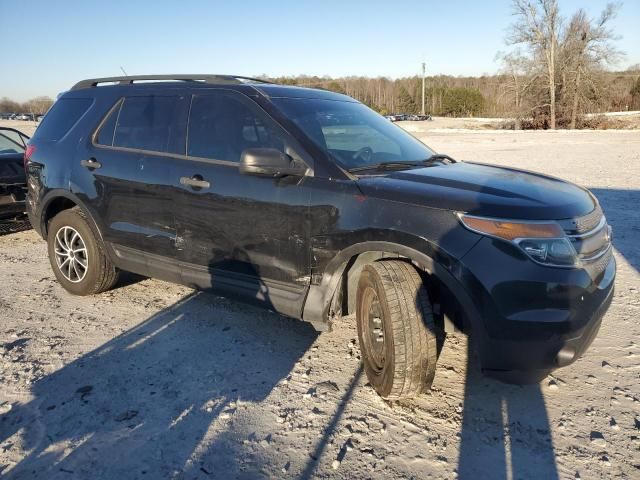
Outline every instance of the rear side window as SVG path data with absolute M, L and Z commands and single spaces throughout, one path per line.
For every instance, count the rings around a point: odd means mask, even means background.
M 185 154 L 186 112 L 188 103 L 184 97 L 178 96 L 145 96 L 143 97 L 126 97 L 119 108 L 114 109 L 106 120 L 97 138 L 98 143 L 119 147 L 159 152 L 181 154 Z M 109 130 L 115 124 L 115 132 L 110 143 Z
M 228 161 L 239 162 L 242 153 L 245 149 L 258 147 L 274 148 L 284 152 L 284 139 L 278 128 L 266 115 L 250 105 L 248 100 L 243 101 L 239 95 L 226 92 L 220 92 L 211 94 L 193 96 L 189 121 L 187 155 L 195 157 Z
M 56 141 L 61 140 L 76 123 L 80 118 L 89 108 L 93 102 L 93 99 L 83 98 L 61 98 L 53 105 L 46 115 L 34 134 L 34 139 Z

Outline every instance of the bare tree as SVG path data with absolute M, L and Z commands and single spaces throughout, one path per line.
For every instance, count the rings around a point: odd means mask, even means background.
M 23 109 L 27 111 L 32 114 L 38 115 L 46 113 L 53 103 L 53 101 L 50 97 L 44 96 L 39 96 L 27 101 L 23 105 Z
M 593 20 L 589 18 L 583 9 L 579 9 L 572 17 L 566 30 L 562 45 L 567 73 L 572 76 L 571 101 L 571 110 L 570 128 L 575 129 L 582 85 L 585 79 L 590 85 L 594 85 L 593 78 L 593 73 L 608 65 L 614 64 L 621 56 L 621 52 L 615 48 L 612 42 L 617 38 L 609 27 L 610 22 L 616 16 L 620 3 L 608 3 L 598 18 Z
M 505 77 L 505 81 L 500 83 L 501 91 L 498 97 L 499 102 L 503 97 L 507 97 L 510 105 L 510 114 L 515 120 L 515 128 L 520 130 L 522 118 L 530 113 L 531 108 L 526 105 L 525 100 L 532 87 L 539 77 L 535 72 L 535 68 L 531 61 L 518 50 L 510 52 L 498 52 L 496 58 L 502 63 L 502 72 Z
M 540 59 L 545 67 L 545 76 L 547 81 L 550 124 L 551 129 L 556 129 L 556 70 L 558 55 L 558 42 L 562 21 L 559 15 L 557 0 L 513 0 L 513 13 L 516 18 L 515 22 L 511 27 L 508 39 L 511 44 L 525 44 L 534 58 Z
M 20 104 L 17 102 L 10 99 L 6 97 L 2 97 L 0 100 L 0 113 L 17 113 L 20 109 Z

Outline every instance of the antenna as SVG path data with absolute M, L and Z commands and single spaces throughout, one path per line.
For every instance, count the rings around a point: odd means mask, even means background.
M 120 66 L 121 71 L 123 72 L 125 76 L 129 76 L 128 75 L 124 68 L 122 67 L 124 66 Z

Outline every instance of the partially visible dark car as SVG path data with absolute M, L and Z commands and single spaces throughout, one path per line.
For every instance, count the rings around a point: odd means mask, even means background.
M 409 115 L 407 119 L 411 121 L 421 121 L 432 120 L 431 115 L 413 114 L 411 115 Z
M 24 217 L 26 211 L 25 207 L 26 179 L 24 165 L 24 155 L 29 137 L 15 129 L 4 127 L 0 127 L 0 221 Z

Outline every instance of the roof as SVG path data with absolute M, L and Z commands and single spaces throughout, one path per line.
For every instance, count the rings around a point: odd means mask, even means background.
M 76 90 L 95 87 L 105 83 L 110 84 L 130 85 L 136 82 L 157 81 L 173 81 L 196 82 L 210 84 L 227 84 L 268 83 L 268 81 L 260 79 L 248 77 L 232 75 L 204 74 L 164 74 L 162 75 L 145 75 L 125 76 L 107 77 L 86 79 L 79 82 L 74 85 L 70 90 Z
M 345 101 L 356 102 L 352 97 L 327 90 L 322 89 L 287 85 L 271 84 L 264 84 L 254 85 L 252 86 L 266 96 L 273 98 L 310 98 Z
M 323 89 L 286 85 L 274 84 L 265 80 L 250 77 L 231 75 L 207 74 L 166 74 L 162 75 L 142 75 L 109 77 L 85 79 L 77 83 L 71 88 L 69 92 L 76 92 L 95 88 L 101 85 L 108 86 L 131 86 L 135 84 L 149 86 L 168 86 L 175 87 L 177 81 L 180 86 L 185 85 L 192 87 L 204 88 L 217 85 L 234 86 L 238 89 L 247 88 L 255 89 L 267 97 L 274 98 L 312 98 L 356 102 L 351 97 Z

